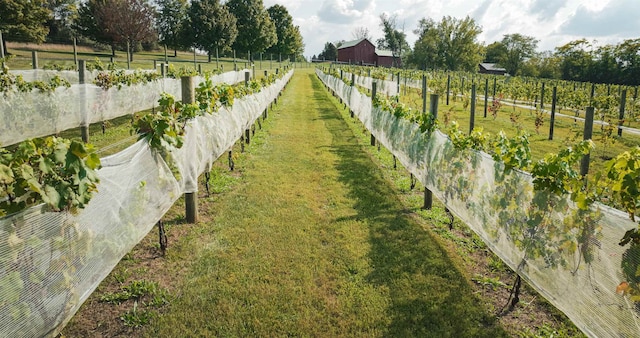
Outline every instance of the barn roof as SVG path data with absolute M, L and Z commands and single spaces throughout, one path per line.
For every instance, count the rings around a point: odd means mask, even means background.
M 488 71 L 495 71 L 502 72 L 506 72 L 506 69 L 504 68 L 498 67 L 497 64 L 493 63 L 480 63 L 479 66 Z
M 357 45 L 361 42 L 365 40 L 369 41 L 365 38 L 361 38 L 361 39 L 349 41 L 344 42 L 338 49 L 342 49 L 352 47 Z
M 377 56 L 388 57 L 392 57 L 394 56 L 392 51 L 387 50 L 383 50 L 379 49 L 376 48 L 375 52 Z

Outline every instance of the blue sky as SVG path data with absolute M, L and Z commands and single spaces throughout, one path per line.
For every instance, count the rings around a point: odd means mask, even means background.
M 383 13 L 398 16 L 398 22 L 407 34 L 411 47 L 417 38 L 412 32 L 421 18 L 428 17 L 438 21 L 445 15 L 461 18 L 469 15 L 484 29 L 478 40 L 486 45 L 501 39 L 504 34 L 519 33 L 535 37 L 540 41 L 538 46 L 540 51 L 553 49 L 575 39 L 586 38 L 599 44 L 616 43 L 627 38 L 640 38 L 640 0 L 392 0 L 263 0 L 266 8 L 276 3 L 286 6 L 294 19 L 294 24 L 300 26 L 305 44 L 305 56 L 311 56 L 321 52 L 325 43 L 353 39 L 353 31 L 358 27 L 367 27 L 375 40 L 383 36 L 379 26 L 379 16 Z

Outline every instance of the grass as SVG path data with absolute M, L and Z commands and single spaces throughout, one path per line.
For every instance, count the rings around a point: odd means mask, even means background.
M 340 109 L 343 117 L 357 137 L 359 142 L 374 160 L 381 172 L 399 191 L 397 195 L 408 209 L 420 220 L 424 222 L 424 231 L 433 233 L 452 256 L 458 258 L 466 279 L 471 283 L 476 284 L 475 293 L 481 296 L 487 307 L 495 314 L 506 303 L 509 292 L 516 275 L 508 266 L 492 253 L 477 235 L 458 219 L 453 219 L 453 230 L 449 229 L 451 221 L 441 202 L 434 200 L 433 208 L 429 210 L 423 209 L 422 185 L 418 182 L 412 191 L 410 187 L 410 174 L 400 166 L 395 168 L 393 155 L 383 147 L 371 147 L 369 133 L 357 119 L 350 118 L 348 109 Z M 547 337 L 554 336 L 553 332 L 559 332 L 560 336 L 583 337 L 584 335 L 568 318 L 526 284 L 523 284 L 521 303 L 514 312 L 499 317 L 500 324 L 513 336 L 526 336 Z M 496 288 L 486 288 L 485 285 L 495 284 Z M 506 282 L 510 287 L 497 287 Z M 488 284 L 478 283 L 477 279 Z M 338 105 L 337 97 L 333 103 Z
M 381 177 L 376 166 L 361 147 L 317 79 L 309 72 L 298 72 L 281 100 L 282 108 L 267 127 L 268 137 L 254 141 L 244 162 L 241 183 L 209 210 L 214 220 L 202 228 L 197 236 L 184 238 L 170 256 L 168 265 L 181 265 L 183 256 L 194 258 L 179 287 L 180 294 L 165 312 L 146 327 L 146 335 L 180 336 L 187 332 L 191 335 L 210 336 L 309 336 L 502 336 L 506 335 L 472 292 L 471 288 L 437 241 L 409 216 L 387 181 Z
M 411 190 L 408 172 L 392 168 L 392 156 L 386 151 L 366 146 L 369 140 L 361 125 L 353 122 L 310 72 L 298 71 L 276 110 L 271 112 L 245 153 L 235 157 L 236 171 L 226 171 L 226 155 L 218 161 L 209 181 L 213 187 L 211 196 L 200 193 L 201 224 L 183 225 L 184 204 L 181 198 L 164 218 L 169 238 L 169 250 L 165 259 L 157 256 L 157 234 L 152 231 L 114 270 L 85 304 L 64 332 L 66 337 L 107 336 L 323 336 L 549 336 L 559 331 L 563 336 L 575 336 L 580 334 L 566 319 L 515 328 L 495 316 L 494 305 L 481 298 L 468 266 L 476 265 L 469 257 L 487 251 L 480 241 L 456 220 L 456 231 L 446 235 L 449 221 L 441 205 L 437 202 L 432 210 L 420 210 L 421 194 Z M 136 303 L 119 311 L 109 310 L 116 305 L 98 302 L 101 295 L 120 292 L 128 285 L 139 280 L 159 281 L 162 290 L 168 290 L 170 302 L 150 303 L 152 308 L 139 309 Z M 488 292 L 495 285 L 507 292 L 496 277 L 482 274 L 478 281 L 486 282 Z M 504 270 L 505 266 L 493 261 L 494 268 Z M 108 320 L 110 312 L 115 312 L 115 320 Z
M 73 47 L 69 45 L 49 44 L 28 44 L 7 42 L 8 52 L 13 56 L 6 64 L 11 70 L 32 69 L 32 51 L 38 51 L 38 68 L 55 65 L 70 68 L 74 68 L 73 55 Z M 246 59 L 246 55 L 237 55 L 235 64 L 233 58 L 220 57 L 218 62 L 213 58 L 210 64 L 206 55 L 197 54 L 195 59 L 196 63 L 205 71 L 215 69 L 221 66 L 225 70 L 233 70 L 236 63 L 240 67 L 246 67 L 250 65 Z M 130 69 L 153 69 L 154 61 L 161 62 L 165 60 L 164 50 L 146 51 L 134 53 Z M 193 52 L 178 51 L 177 56 L 173 56 L 173 50 L 167 50 L 167 60 L 178 68 L 195 68 Z M 97 58 L 106 64 L 112 61 L 111 51 L 100 51 L 85 47 L 78 47 L 78 60 L 93 61 Z M 259 55 L 254 55 L 254 63 L 257 70 L 273 70 L 284 65 L 291 64 L 287 61 L 279 62 L 266 60 L 269 56 L 265 54 L 262 62 Z M 117 51 L 113 61 L 120 67 L 127 68 L 126 52 Z M 296 67 L 308 67 L 303 63 L 296 63 Z

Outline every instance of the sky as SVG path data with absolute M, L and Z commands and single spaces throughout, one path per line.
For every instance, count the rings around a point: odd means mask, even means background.
M 286 7 L 294 19 L 294 25 L 299 26 L 305 43 L 304 55 L 308 57 L 321 53 L 326 42 L 336 42 L 342 40 L 354 40 L 353 32 L 359 27 L 367 27 L 374 40 L 383 37 L 379 18 L 381 14 L 396 15 L 400 30 L 404 28 L 409 44 L 413 47 L 417 37 L 413 32 L 417 27 L 420 19 L 428 17 L 438 22 L 446 15 L 461 19 L 469 15 L 483 28 L 478 40 L 486 45 L 502 39 L 503 35 L 517 33 L 534 37 L 539 40 L 538 51 L 552 50 L 574 40 L 584 38 L 590 41 L 595 41 L 596 45 L 614 44 L 628 38 L 640 38 L 640 0 L 263 0 L 266 8 L 278 3 Z

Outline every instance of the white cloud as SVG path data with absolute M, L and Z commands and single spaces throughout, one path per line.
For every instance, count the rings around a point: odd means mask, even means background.
M 294 18 L 294 24 L 299 25 L 306 45 L 305 55 L 319 54 L 327 41 L 351 40 L 353 30 L 357 27 L 367 27 L 375 39 L 382 37 L 382 32 L 379 26 L 379 17 L 381 13 L 398 14 L 398 24 L 407 34 L 411 46 L 417 38 L 412 32 L 417 26 L 419 20 L 424 17 L 429 17 L 437 21 L 447 15 L 460 18 L 470 15 L 484 30 L 478 39 L 487 44 L 501 39 L 504 34 L 519 33 L 532 36 L 540 41 L 539 50 L 549 50 L 578 38 L 597 39 L 602 42 L 615 43 L 621 39 L 640 35 L 640 22 L 636 13 L 640 13 L 640 0 L 479 0 L 475 1 L 461 0 L 263 0 L 267 7 L 277 3 L 284 5 Z
M 637 36 L 640 31 L 640 1 L 634 0 L 613 0 L 603 7 L 596 10 L 591 9 L 585 6 L 578 7 L 574 16 L 568 21 L 560 27 L 560 33 L 575 36 L 587 35 L 593 37 L 606 37 L 611 36 L 625 38 Z

